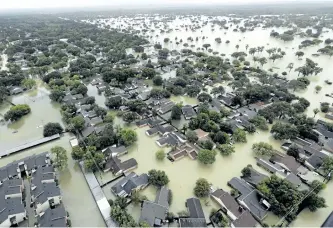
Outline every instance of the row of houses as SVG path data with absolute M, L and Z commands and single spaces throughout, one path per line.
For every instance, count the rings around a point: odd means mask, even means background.
M 35 225 L 41 227 L 49 227 L 53 226 L 60 227 L 65 227 L 70 224 L 67 213 L 62 203 L 62 199 L 60 190 L 56 176 L 56 172 L 52 164 L 48 153 L 42 153 L 42 154 L 30 156 L 18 161 L 10 163 L 4 167 L 0 168 L 0 227 L 7 227 L 16 226 L 28 219 L 27 207 L 32 207 L 34 210 L 35 216 L 29 219 L 35 219 Z M 30 198 L 26 197 L 30 195 Z

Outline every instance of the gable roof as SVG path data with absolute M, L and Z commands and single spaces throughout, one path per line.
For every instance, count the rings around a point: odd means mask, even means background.
M 258 223 L 254 218 L 249 211 L 245 210 L 240 217 L 239 217 L 232 223 L 234 227 L 256 227 L 257 223 Z
M 216 189 L 211 195 L 214 197 L 219 199 L 224 205 L 235 217 L 238 217 L 243 213 L 239 210 L 240 206 L 237 202 L 234 197 L 233 197 L 227 192 L 221 189 Z
M 155 199 L 155 203 L 156 203 L 165 207 L 169 207 L 168 198 L 169 198 L 169 194 L 170 190 L 165 186 L 162 186 L 159 190 L 158 188 L 157 194 Z
M 251 175 L 246 177 L 242 177 L 242 179 L 246 181 L 248 183 L 254 186 L 256 186 L 265 179 L 266 179 L 269 177 L 259 172 L 251 167 L 249 167 L 250 171 L 251 171 Z
M 189 213 L 191 218 L 205 218 L 204 213 L 202 209 L 202 207 L 199 199 L 195 198 L 190 198 L 188 199 L 187 199 L 186 203 L 187 209 L 188 207 Z

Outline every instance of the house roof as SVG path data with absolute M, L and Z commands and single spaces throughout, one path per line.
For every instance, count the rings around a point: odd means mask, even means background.
M 243 180 L 239 178 L 235 177 L 228 182 L 228 183 L 232 188 L 236 189 L 239 193 L 243 195 L 247 195 L 255 189 Z
M 282 171 L 283 173 L 283 169 L 278 165 L 270 162 L 270 161 L 260 158 L 256 158 L 258 166 L 260 166 L 272 173 L 279 172 L 277 171 Z
M 327 157 L 329 155 L 325 155 L 327 154 L 321 152 L 317 152 L 312 155 L 306 160 L 310 165 L 316 169 L 320 167 L 322 165 L 323 161 L 323 159 Z
M 188 200 L 187 198 L 186 204 L 189 211 L 190 217 L 193 218 L 205 218 L 204 212 L 203 212 L 201 204 L 199 199 L 195 198 L 189 198 Z
M 156 142 L 162 146 L 164 145 L 175 146 L 176 146 L 181 143 L 176 135 L 172 133 L 168 134 L 165 136 L 157 140 Z
M 191 105 L 186 105 L 181 108 L 183 115 L 187 118 L 191 118 L 197 115 L 196 114 L 196 113 Z
M 173 126 L 169 125 L 156 125 L 155 127 L 151 128 L 146 131 L 148 135 L 152 135 L 156 133 L 163 134 L 174 131 L 175 130 Z
M 165 218 L 166 218 L 168 210 L 168 207 L 163 206 L 158 204 L 154 202 L 148 201 L 143 201 L 140 218 L 139 221 L 142 222 L 147 222 L 152 228 L 156 223 L 156 225 L 160 225 Z
M 4 196 L 0 191 L 0 224 L 2 223 L 9 218 L 9 216 L 18 214 L 23 213 L 25 213 L 25 209 L 23 204 L 22 201 L 21 197 L 7 198 L 6 200 Z
M 61 204 L 56 207 L 52 209 L 50 208 L 46 209 L 45 212 L 37 217 L 37 221 L 40 227 L 67 227 L 66 222 L 67 222 L 66 217 L 67 217 L 67 213 L 63 205 Z
M 296 161 L 294 157 L 284 154 L 280 153 L 276 153 L 269 159 L 274 163 L 283 164 L 286 168 L 295 174 L 299 173 L 298 172 L 298 170 L 301 165 L 301 164 Z
M 241 216 L 236 219 L 233 223 L 234 227 L 256 227 L 257 223 L 258 223 L 255 219 L 251 214 L 249 211 L 245 210 L 241 215 Z
M 239 210 L 240 206 L 237 202 L 234 197 L 232 197 L 229 193 L 224 191 L 225 190 L 219 189 L 217 190 L 215 190 L 212 194 L 212 196 L 219 199 L 224 205 L 235 217 L 238 217 L 243 213 Z
M 158 188 L 157 194 L 155 199 L 155 203 L 156 203 L 165 207 L 169 207 L 168 198 L 169 198 L 169 194 L 170 190 L 165 186 L 162 186 L 159 190 Z
M 204 131 L 201 129 L 198 129 L 194 130 L 197 135 L 198 139 L 204 138 L 208 136 L 209 134 L 209 133 Z
M 256 186 L 264 180 L 268 178 L 269 177 L 257 171 L 251 167 L 250 166 L 251 175 L 246 177 L 242 177 L 242 179 L 246 181 L 248 183 L 254 186 Z
M 119 194 L 123 191 L 124 191 L 128 194 L 130 194 L 132 190 L 140 186 L 147 185 L 148 183 L 148 175 L 146 174 L 142 174 L 139 176 L 133 172 L 131 172 L 125 177 L 114 185 L 111 188 L 114 193 L 118 195 Z

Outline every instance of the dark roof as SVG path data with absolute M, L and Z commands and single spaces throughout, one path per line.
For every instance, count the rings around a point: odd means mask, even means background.
M 289 170 L 295 174 L 299 173 L 298 172 L 298 168 L 302 165 L 296 161 L 294 157 L 285 154 L 279 153 L 275 153 L 270 159 L 271 162 L 276 163 L 283 164 Z
M 205 218 L 204 213 L 202 209 L 202 207 L 199 199 L 195 198 L 189 198 L 188 200 L 187 198 L 186 204 L 189 211 L 190 217 L 193 218 Z
M 234 227 L 256 227 L 257 222 L 258 223 L 255 219 L 251 214 L 249 211 L 245 210 L 240 217 L 237 218 L 233 223 Z
M 170 190 L 167 187 L 163 186 L 159 189 L 158 188 L 157 194 L 155 199 L 155 203 L 156 203 L 165 207 L 169 207 L 168 198 L 169 198 L 169 194 Z
M 173 126 L 169 125 L 156 125 L 156 126 L 147 130 L 148 135 L 152 135 L 156 133 L 163 134 L 174 131 L 175 130 Z
M 225 190 L 219 189 L 212 193 L 212 197 L 213 196 L 217 198 L 220 199 L 225 206 L 231 213 L 237 217 L 238 217 L 243 213 L 239 210 L 240 208 L 240 206 L 237 202 L 234 197 L 232 197 L 229 193 L 224 191 Z
M 182 112 L 186 119 L 187 118 L 191 118 L 197 115 L 196 114 L 196 113 L 191 105 L 186 105 L 181 108 Z
M 41 227 L 67 227 L 66 222 L 67 224 L 67 213 L 63 205 L 62 204 L 52 209 L 50 208 L 46 209 L 44 213 L 43 214 L 38 216 L 37 219 L 38 225 Z
M 130 194 L 132 190 L 140 186 L 143 186 L 148 184 L 148 175 L 146 174 L 142 174 L 139 176 L 133 172 L 132 172 L 128 174 L 128 175 L 111 187 L 111 189 L 114 193 L 118 195 L 119 194 L 123 191 L 124 191 L 128 194 Z
M 158 143 L 162 146 L 167 145 L 172 146 L 176 146 L 181 143 L 176 135 L 172 133 L 168 134 L 165 136 L 157 140 Z
M 119 153 L 123 153 L 127 152 L 127 150 L 125 146 L 120 146 L 118 147 L 109 147 L 109 148 L 112 154 L 113 153 L 118 154 Z
M 320 167 L 322 165 L 323 161 L 323 159 L 327 157 L 329 155 L 325 155 L 327 154 L 321 152 L 317 152 L 312 155 L 306 160 L 310 165 L 316 169 Z
M 162 223 L 166 218 L 168 210 L 168 207 L 165 207 L 154 202 L 148 201 L 144 201 L 142 205 L 141 213 L 139 221 L 142 222 L 147 222 L 152 228 L 155 224 L 157 225 L 161 225 Z
M 257 160 L 257 165 L 262 167 L 272 173 L 274 173 L 278 171 L 283 171 L 283 169 L 278 165 L 273 163 L 268 160 L 267 160 L 260 158 L 255 159 Z
M 254 186 L 256 186 L 265 179 L 266 179 L 269 177 L 261 173 L 250 167 L 251 175 L 247 177 L 242 177 L 242 179 L 246 181 L 248 183 Z
M 235 177 L 228 182 L 228 183 L 232 188 L 236 189 L 239 193 L 243 195 L 247 195 L 255 189 L 243 180 L 239 178 Z
M 5 198 L 0 192 L 0 224 L 6 220 L 7 220 L 10 215 L 14 215 L 22 213 L 26 212 L 25 211 L 24 205 L 23 205 L 21 197 L 18 197 L 5 199 Z

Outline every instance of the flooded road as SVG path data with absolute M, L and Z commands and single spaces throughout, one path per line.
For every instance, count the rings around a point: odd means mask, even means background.
M 0 159 L 0 167 L 4 166 L 10 162 L 32 155 L 48 151 L 55 146 L 61 146 L 67 150 L 68 162 L 68 168 L 61 172 L 59 176 L 59 183 L 65 208 L 69 213 L 73 228 L 74 227 L 82 226 L 87 227 L 105 227 L 105 225 L 98 208 L 89 189 L 82 173 L 77 163 L 72 159 L 70 154 L 71 150 L 69 139 L 73 136 L 66 134 L 58 140 L 39 146 L 35 148 L 24 151 L 17 154 Z M 0 142 L 2 139 L 0 137 Z M 2 146 L 2 141 L 0 144 Z

